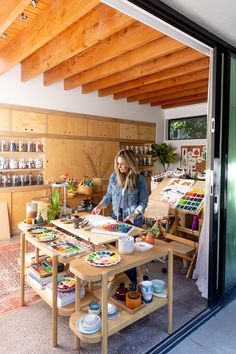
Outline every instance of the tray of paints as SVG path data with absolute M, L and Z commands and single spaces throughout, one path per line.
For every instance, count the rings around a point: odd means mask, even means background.
M 204 203 L 205 191 L 204 189 L 199 189 L 193 188 L 184 195 L 178 202 L 176 206 L 177 209 L 186 212 L 186 213 L 199 214 L 202 208 Z
M 114 252 L 106 251 L 98 251 L 89 254 L 85 257 L 85 261 L 90 264 L 94 266 L 101 267 L 106 267 L 115 265 L 120 262 L 121 258 L 120 255 Z
M 133 231 L 134 227 L 130 225 L 123 223 L 109 223 L 101 225 L 100 225 L 93 228 L 91 230 L 92 233 L 96 233 L 113 235 L 118 236 L 126 236 L 128 235 Z

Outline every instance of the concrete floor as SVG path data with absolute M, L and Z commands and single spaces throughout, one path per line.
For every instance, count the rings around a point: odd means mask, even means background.
M 236 300 L 234 300 L 224 308 L 220 310 L 217 314 L 210 319 L 199 328 L 188 336 L 187 338 L 180 343 L 169 352 L 171 354 L 184 354 L 188 353 L 195 354 L 235 354 L 236 352 L 235 318 L 236 314 Z
M 66 317 L 59 317 L 58 334 L 58 348 L 52 348 L 51 343 L 51 310 L 48 305 L 42 302 L 21 309 L 10 315 L 0 318 L 0 331 L 1 335 L 0 346 L 0 354 L 34 354 L 57 353 L 74 353 L 74 335 L 70 330 L 68 325 L 69 319 Z M 109 353 L 116 354 L 130 353 L 143 354 L 167 336 L 166 328 L 167 318 L 166 306 L 140 320 L 109 338 Z M 178 328 L 184 323 L 206 308 L 206 300 L 201 297 L 195 283 L 192 279 L 186 279 L 180 268 L 182 263 L 178 258 L 174 262 L 175 266 L 174 277 L 174 304 L 173 317 L 174 329 Z M 165 280 L 168 276 L 161 272 L 163 265 L 158 262 L 149 264 L 149 274 L 152 278 L 157 277 Z M 82 342 L 80 352 L 86 354 L 94 354 L 101 353 L 101 348 L 100 344 L 87 344 Z

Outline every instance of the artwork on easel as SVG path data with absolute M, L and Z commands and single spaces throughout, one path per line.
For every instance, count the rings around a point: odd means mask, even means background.
M 204 173 L 206 168 L 206 146 L 204 145 L 193 145 L 189 146 L 181 146 L 181 161 L 180 159 L 181 168 L 185 169 L 187 174 L 191 176 L 192 177 L 194 177 L 194 174 L 199 173 Z

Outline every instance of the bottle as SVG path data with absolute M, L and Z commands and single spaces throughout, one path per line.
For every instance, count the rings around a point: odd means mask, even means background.
M 125 287 L 125 283 L 121 282 L 119 286 L 116 291 L 116 297 L 120 300 L 125 301 L 126 295 L 126 294 L 128 291 L 129 290 Z

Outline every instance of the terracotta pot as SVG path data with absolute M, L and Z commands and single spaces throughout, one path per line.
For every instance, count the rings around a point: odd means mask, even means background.
M 145 242 L 149 243 L 149 244 L 153 245 L 155 241 L 155 239 L 153 235 L 153 234 L 148 233 L 145 238 Z

